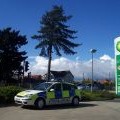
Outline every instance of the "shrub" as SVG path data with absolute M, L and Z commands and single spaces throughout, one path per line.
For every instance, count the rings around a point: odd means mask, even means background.
M 113 93 L 111 93 L 107 91 L 93 91 L 92 93 L 89 91 L 81 91 L 81 95 L 82 101 L 94 101 L 98 100 L 96 101 L 103 100 L 108 100 L 113 99 L 117 96 Z
M 81 91 L 81 97 L 82 101 L 91 101 L 93 98 L 93 96 L 90 92 L 86 91 Z
M 111 93 L 108 91 L 103 91 L 100 93 L 100 97 L 103 98 L 110 100 L 108 99 L 114 99 L 116 97 L 115 93 Z
M 0 103 L 10 103 L 14 102 L 14 96 L 19 92 L 23 90 L 22 88 L 15 86 L 3 86 L 5 87 L 0 87 Z

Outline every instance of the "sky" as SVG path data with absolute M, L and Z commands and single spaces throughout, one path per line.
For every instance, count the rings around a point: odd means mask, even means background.
M 67 56 L 63 54 L 61 58 L 55 55 L 52 62 L 52 69 L 57 70 L 71 70 L 75 77 L 82 77 L 83 72 L 87 78 L 91 76 L 91 56 L 90 49 L 97 49 L 97 51 L 94 55 L 94 67 L 95 71 L 94 76 L 97 78 L 108 78 L 108 73 L 111 73 L 111 77 L 115 76 L 114 75 L 114 39 L 120 35 L 120 0 L 0 0 L 0 29 L 3 29 L 7 27 L 11 27 L 16 30 L 20 30 L 20 34 L 26 35 L 28 40 L 28 44 L 21 49 L 27 50 L 28 59 L 30 63 L 30 71 L 34 74 L 44 74 L 47 70 L 47 58 L 39 57 L 39 49 L 36 50 L 35 47 L 38 43 L 36 40 L 32 40 L 31 37 L 32 35 L 36 34 L 40 27 L 40 23 L 39 22 L 42 16 L 46 11 L 50 11 L 54 5 L 62 5 L 66 15 L 73 15 L 72 19 L 67 23 L 73 29 L 78 31 L 76 35 L 77 36 L 76 43 L 82 43 L 83 45 L 75 49 L 77 52 L 77 54 L 73 56 Z

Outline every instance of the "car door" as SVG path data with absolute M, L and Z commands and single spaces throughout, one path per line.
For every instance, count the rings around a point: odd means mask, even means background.
M 63 83 L 62 86 L 63 90 L 62 91 L 62 95 L 63 103 L 70 103 L 71 101 L 70 95 L 71 93 L 70 94 L 71 89 L 71 85 L 66 83 Z
M 60 101 L 58 101 L 62 98 L 62 94 L 61 83 L 57 83 L 55 84 L 48 90 L 47 95 L 47 99 L 49 103 L 50 104 L 54 104 L 52 105 L 56 104 L 60 104 Z

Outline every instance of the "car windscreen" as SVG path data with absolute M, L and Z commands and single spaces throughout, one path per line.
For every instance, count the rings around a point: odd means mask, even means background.
M 46 90 L 48 88 L 53 84 L 51 83 L 40 83 L 42 84 L 37 85 L 32 89 L 36 90 Z

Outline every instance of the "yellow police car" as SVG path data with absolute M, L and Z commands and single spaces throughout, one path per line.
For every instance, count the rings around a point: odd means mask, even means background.
M 45 82 L 40 84 L 36 86 L 35 86 L 33 90 L 27 90 L 19 93 L 14 97 L 15 103 L 23 105 L 33 105 L 40 109 L 44 108 L 46 104 L 47 105 L 64 104 L 70 103 L 74 105 L 79 105 L 79 101 L 81 97 L 80 94 L 80 90 L 78 89 L 77 88 L 74 84 L 62 82 Z

